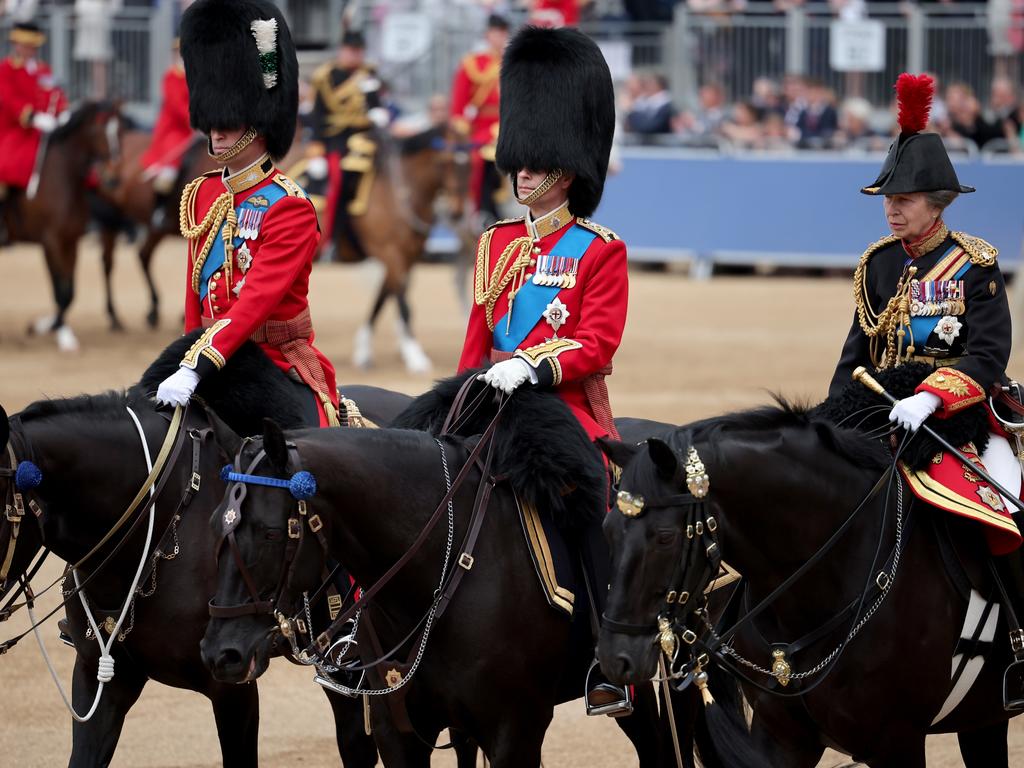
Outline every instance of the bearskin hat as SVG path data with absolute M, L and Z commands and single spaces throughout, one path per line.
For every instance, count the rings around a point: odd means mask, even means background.
M 576 177 L 569 190 L 569 209 L 575 216 L 590 216 L 600 201 L 607 171 L 615 124 L 614 92 L 610 71 L 600 49 L 589 37 L 573 28 L 552 29 L 525 27 L 512 38 L 504 54 L 500 78 L 500 125 L 495 160 L 499 168 L 513 175 L 524 168 L 536 171 L 560 170 L 574 173 Z
M 934 93 L 934 80 L 927 75 L 915 76 L 905 72 L 899 76 L 896 86 L 900 134 L 890 147 L 878 177 L 872 185 L 861 189 L 862 193 L 872 195 L 887 195 L 946 190 L 962 193 L 974 192 L 976 188 L 961 185 L 940 136 L 934 133 L 925 133 Z
M 283 157 L 290 147 L 296 130 L 298 106 L 298 62 L 289 29 L 279 7 L 267 0 L 197 0 L 183 14 L 180 30 L 181 50 L 188 85 L 191 125 L 207 135 L 214 129 L 252 128 L 265 138 L 269 154 L 276 159 Z

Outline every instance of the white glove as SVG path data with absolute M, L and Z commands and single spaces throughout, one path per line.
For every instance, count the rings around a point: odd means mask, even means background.
M 322 180 L 328 176 L 328 165 L 326 157 L 322 156 L 317 156 L 309 159 L 306 168 L 306 173 L 309 178 L 317 181 Z
M 50 133 L 56 129 L 58 125 L 58 119 L 53 115 L 46 112 L 37 112 L 32 115 L 31 122 L 32 126 L 43 133 Z
M 511 394 L 514 390 L 531 379 L 531 368 L 524 360 L 517 358 L 510 359 L 496 363 L 483 373 L 478 376 L 478 380 L 482 380 L 491 386 L 507 394 Z
M 391 116 L 387 109 L 380 107 L 371 108 L 367 113 L 367 115 L 370 120 L 376 127 L 381 128 L 387 127 L 391 120 Z
M 174 406 L 186 406 L 200 379 L 196 372 L 188 368 L 182 367 L 175 373 L 168 377 L 159 385 L 156 396 L 156 400 L 158 404 Z
M 895 404 L 890 413 L 889 418 L 890 422 L 898 422 L 900 426 L 912 432 L 917 430 L 929 416 L 933 414 L 942 404 L 942 400 L 935 394 L 928 392 L 921 392 L 901 400 Z

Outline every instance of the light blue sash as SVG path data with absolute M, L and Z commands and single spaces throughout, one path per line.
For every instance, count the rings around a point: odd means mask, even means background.
M 939 316 L 910 317 L 910 328 L 918 350 L 922 348 L 931 334 L 935 329 L 942 317 Z M 968 261 L 953 277 L 952 280 L 961 280 L 966 272 L 971 268 L 972 262 Z
M 502 316 L 495 324 L 493 335 L 493 348 L 500 351 L 509 352 L 515 351 L 537 324 L 549 304 L 562 289 L 558 286 L 542 286 L 534 284 L 531 279 L 524 285 L 515 296 L 511 321 L 506 331 L 506 316 Z M 551 252 L 553 257 L 567 257 L 581 261 L 585 253 L 596 237 L 594 233 L 575 223 L 557 242 Z

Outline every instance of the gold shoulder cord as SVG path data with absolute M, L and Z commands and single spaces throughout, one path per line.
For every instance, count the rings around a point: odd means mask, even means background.
M 998 249 L 983 239 L 963 232 L 956 231 L 950 233 L 951 238 L 969 255 L 972 263 L 979 266 L 991 266 L 995 264 L 999 253 Z
M 898 364 L 902 354 L 905 334 L 904 325 L 909 325 L 909 299 L 910 279 L 917 273 L 917 267 L 911 266 L 901 275 L 894 294 L 880 313 L 875 312 L 870 303 L 867 287 L 867 267 L 872 256 L 880 249 L 898 240 L 896 236 L 890 235 L 875 242 L 867 248 L 861 258 L 855 271 L 853 289 L 859 325 L 870 341 L 870 354 L 873 366 L 881 370 Z M 914 353 L 913 337 L 906 349 L 909 356 Z
M 225 220 L 228 222 L 221 233 L 225 248 L 225 270 L 228 274 L 228 281 L 230 285 L 230 269 L 234 238 L 237 228 L 237 217 L 234 209 L 232 193 L 227 191 L 216 198 L 200 222 L 195 223 L 195 200 L 199 187 L 207 177 L 203 176 L 194 180 L 187 185 L 182 194 L 179 213 L 180 230 L 183 237 L 190 241 L 197 241 L 205 234 L 206 238 L 196 252 L 191 277 L 191 286 L 195 292 L 199 293 L 199 281 L 204 264 L 215 241 L 215 237 Z
M 488 276 L 488 255 L 493 230 L 488 230 L 481 238 L 478 248 L 477 265 L 475 280 L 475 304 L 485 306 L 487 323 L 490 330 L 494 330 L 494 310 L 497 300 L 512 280 L 530 265 L 533 239 L 525 236 L 515 238 L 506 246 L 493 269 Z

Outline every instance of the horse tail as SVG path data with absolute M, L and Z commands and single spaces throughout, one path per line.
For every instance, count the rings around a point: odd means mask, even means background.
M 694 736 L 698 755 L 705 768 L 771 768 L 770 764 L 755 746 L 747 723 L 745 704 L 739 683 L 732 676 L 712 666 L 709 671 L 709 686 L 714 688 L 714 702 L 702 709 L 702 714 L 698 716 Z

